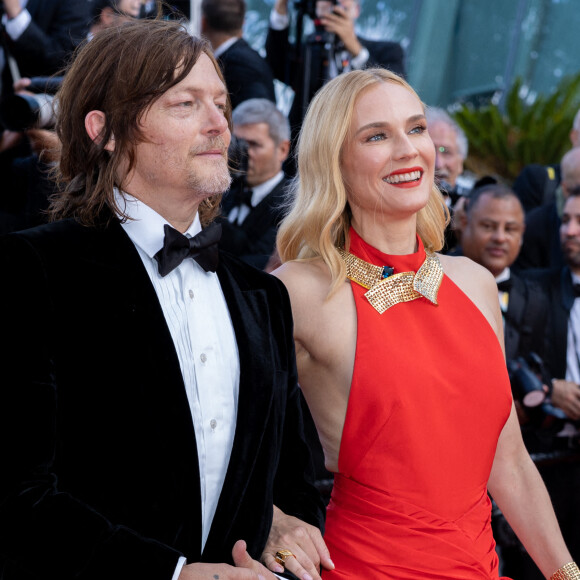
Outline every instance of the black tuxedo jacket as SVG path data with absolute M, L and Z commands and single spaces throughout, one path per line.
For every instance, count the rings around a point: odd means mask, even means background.
M 45 76 L 54 74 L 62 68 L 78 44 L 85 38 L 88 31 L 90 14 L 90 3 L 83 0 L 29 0 L 26 7 L 31 16 L 32 20 L 30 24 L 16 41 L 7 38 L 9 49 L 17 62 L 22 76 Z
M 565 379 L 567 364 L 567 336 L 569 315 L 575 299 L 570 269 L 566 266 L 560 269 L 546 269 L 530 271 L 528 275 L 540 283 L 548 298 L 549 310 L 548 326 L 545 335 L 546 349 L 545 360 L 552 378 Z
M 235 196 L 233 195 L 225 200 L 223 209 L 224 217 L 221 221 L 223 229 L 222 238 L 220 242 L 221 248 L 237 256 L 245 262 L 262 270 L 266 265 L 275 248 L 275 241 L 278 227 L 284 213 L 284 204 L 286 196 L 286 189 L 290 180 L 284 178 L 258 205 L 251 210 L 241 225 L 229 223 L 227 216 L 235 204 Z
M 520 356 L 526 356 L 533 352 L 543 358 L 545 351 L 544 338 L 548 317 L 547 311 L 548 307 L 546 296 L 537 281 L 528 279 L 511 269 L 510 274 L 511 287 L 509 291 L 508 309 L 504 316 L 505 322 L 504 334 L 506 359 L 514 359 Z
M 0 238 L 0 260 L 4 280 L 0 287 L 0 302 L 5 347 L 0 352 L 2 379 L 0 390 L 0 577 L 6 579 L 120 579 L 170 580 L 180 554 L 190 561 L 231 562 L 231 548 L 238 539 L 247 540 L 249 553 L 259 559 L 269 532 L 273 505 L 321 527 L 323 507 L 307 476 L 309 456 L 303 437 L 288 295 L 280 281 L 224 255 L 217 272 L 230 312 L 238 344 L 241 373 L 236 433 L 227 474 L 205 550 L 201 553 L 201 515 L 199 473 L 195 435 L 177 355 L 155 291 L 134 245 L 116 221 L 104 228 L 85 228 L 71 219 Z
M 276 101 L 272 72 L 266 62 L 245 40 L 240 38 L 219 57 L 233 109 L 242 102 L 251 98 L 265 98 L 275 103 Z
M 526 214 L 526 224 L 521 251 L 516 262 L 516 266 L 522 269 L 535 268 L 561 268 L 565 266 L 565 259 L 562 252 L 559 232 L 561 221 L 557 211 L 556 201 L 551 202 L 534 208 Z

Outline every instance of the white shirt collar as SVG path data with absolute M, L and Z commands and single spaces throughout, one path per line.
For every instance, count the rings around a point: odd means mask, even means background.
M 279 173 L 265 182 L 256 186 L 252 187 L 252 206 L 255 207 L 273 190 L 284 177 L 284 172 L 280 171 Z
M 499 283 L 508 280 L 510 277 L 510 269 L 511 268 L 507 267 L 496 277 L 495 276 L 496 283 Z
M 214 51 L 214 55 L 216 58 L 220 56 L 236 42 L 240 39 L 237 37 L 232 37 L 217 47 Z
M 123 226 L 125 230 L 135 245 L 141 248 L 151 259 L 162 248 L 164 239 L 164 225 L 171 225 L 168 221 L 142 201 L 126 193 L 122 194 L 115 188 L 115 199 L 120 209 L 130 218 Z M 198 212 L 196 214 L 194 220 L 188 229 L 184 234 L 190 238 L 202 230 Z

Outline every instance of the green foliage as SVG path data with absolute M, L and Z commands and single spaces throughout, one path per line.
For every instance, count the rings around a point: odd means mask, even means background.
M 561 158 L 570 148 L 569 133 L 572 127 L 574 117 L 580 106 L 580 74 L 564 78 L 551 96 L 539 95 L 530 103 L 522 96 L 524 92 L 522 80 L 518 78 L 506 96 L 504 111 L 492 103 L 477 108 L 470 104 L 464 104 L 452 115 L 466 133 L 469 143 L 469 155 L 466 161 L 466 168 L 479 175 L 489 174 L 498 176 L 509 182 L 513 181 L 525 165 L 532 163 L 549 164 L 559 163 Z

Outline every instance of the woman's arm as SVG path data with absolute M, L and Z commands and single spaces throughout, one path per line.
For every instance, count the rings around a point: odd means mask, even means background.
M 539 473 L 524 446 L 514 406 L 499 438 L 488 486 L 489 491 L 527 551 L 547 579 L 564 565 L 573 560 L 565 544 L 547 491 Z

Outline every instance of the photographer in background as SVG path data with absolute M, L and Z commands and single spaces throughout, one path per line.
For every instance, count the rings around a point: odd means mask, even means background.
M 464 209 L 465 195 L 469 193 L 470 188 L 462 186 L 459 182 L 464 170 L 464 163 L 468 153 L 468 140 L 463 130 L 444 109 L 433 107 L 427 107 L 426 112 L 429 133 L 435 146 L 436 156 L 435 174 L 438 187 L 443 194 L 451 215 L 451 219 L 445 231 L 445 240 L 444 253 L 452 253 L 460 242 L 461 232 L 460 222 Z
M 511 269 L 521 247 L 525 227 L 523 206 L 511 189 L 485 178 L 486 183 L 475 187 L 467 199 L 466 210 L 462 220 L 462 254 L 489 269 L 498 282 L 498 295 L 504 321 L 505 350 L 512 388 L 525 444 L 541 474 L 548 490 L 564 537 L 573 557 L 579 557 L 579 531 L 580 504 L 577 499 L 580 482 L 580 451 L 576 429 L 571 423 L 566 427 L 565 416 L 576 421 L 580 416 L 580 376 L 577 362 L 568 357 L 576 366 L 576 373 L 572 379 L 567 370 L 567 351 L 568 321 L 574 299 L 570 269 L 519 274 Z M 496 539 L 501 549 L 503 575 L 524 580 L 539 580 L 544 578 L 513 533 L 499 511 L 494 510 L 494 523 Z M 573 206 L 569 207 L 565 219 L 571 226 L 563 226 L 562 242 L 570 257 L 577 255 L 571 249 L 576 248 L 580 257 L 580 197 L 577 197 L 578 215 L 572 216 Z M 565 377 L 569 380 L 550 381 L 550 377 Z M 568 344 L 573 351 L 575 342 L 571 339 Z M 578 258 L 578 273 L 580 281 L 580 258 Z
M 62 68 L 78 44 L 87 36 L 89 17 L 89 3 L 85 0 L 0 0 L 1 23 L 0 38 L 1 103 L 13 97 L 14 93 L 28 88 L 25 78 L 39 76 L 46 77 L 54 74 Z M 53 186 L 46 177 L 51 161 L 39 161 L 37 152 L 46 149 L 53 149 L 58 146 L 47 126 L 34 125 L 18 127 L 13 125 L 9 128 L 5 122 L 0 122 L 0 169 L 2 180 L 0 191 L 0 233 L 24 228 L 42 221 L 42 211 L 47 206 L 46 198 L 53 192 Z
M 553 378 L 552 383 L 551 404 L 561 412 L 560 419 L 555 419 L 546 428 L 524 433 L 526 444 L 541 459 L 537 465 L 549 491 L 562 533 L 573 557 L 580 557 L 580 497 L 578 493 L 580 486 L 580 313 L 579 287 L 580 279 L 580 191 L 572 189 L 564 204 L 560 229 L 560 241 L 566 264 L 560 268 L 526 271 L 526 275 L 539 283 L 547 298 L 548 308 L 548 323 L 543 335 L 545 339 L 545 361 L 549 375 Z M 539 580 L 543 578 L 527 554 L 520 552 L 518 575 L 510 570 L 505 572 L 526 580 Z
M 268 99 L 250 99 L 237 106 L 232 115 L 237 146 L 236 157 L 241 170 L 223 202 L 222 235 L 220 247 L 259 269 L 263 269 L 274 250 L 278 225 L 282 218 L 286 199 L 286 188 L 288 181 L 283 172 L 282 166 L 288 155 L 290 144 L 290 130 L 287 118 Z
M 348 0 L 332 1 L 325 0 L 296 2 L 298 13 L 297 32 L 302 29 L 302 16 L 307 15 L 314 21 L 315 31 L 304 43 L 297 46 L 289 45 L 289 34 L 290 18 L 288 12 L 288 0 L 276 0 L 270 16 L 270 23 L 266 43 L 266 59 L 277 79 L 292 87 L 295 93 L 292 109 L 289 116 L 293 134 L 297 131 L 311 98 L 324 83 L 342 72 L 373 66 L 384 67 L 400 75 L 405 76 L 403 49 L 399 43 L 387 41 L 371 41 L 358 36 L 355 31 L 355 25 L 360 13 L 360 6 L 358 0 Z
M 20 79 L 15 76 L 13 65 L 8 64 L 11 58 L 19 70 L 18 77 L 47 76 L 55 73 L 62 68 L 76 47 L 86 36 L 88 30 L 89 6 L 87 0 L 1 0 L 3 35 L 3 49 L 0 57 L 2 73 L 2 94 L 12 92 L 12 85 Z
M 56 190 L 56 186 L 49 174 L 53 164 L 58 160 L 60 144 L 53 127 L 55 121 L 53 103 L 53 94 L 58 90 L 62 77 L 36 77 L 20 79 L 14 86 L 14 94 L 4 98 L 0 104 L 0 122 L 5 128 L 0 137 L 0 173 L 2 180 L 0 191 L 0 233 L 6 233 L 38 225 L 46 221 L 45 211 L 48 207 L 48 199 Z

